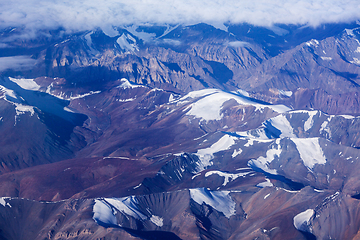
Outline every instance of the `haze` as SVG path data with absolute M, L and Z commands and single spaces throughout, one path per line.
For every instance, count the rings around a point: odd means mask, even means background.
M 291 24 L 307 24 L 315 27 L 323 23 L 348 22 L 360 19 L 360 2 L 356 0 L 346 0 L 342 1 L 328 0 L 313 1 L 309 0 L 279 0 L 275 1 L 265 0 L 256 0 L 252 1 L 244 0 L 198 0 L 194 1 L 188 0 L 131 0 L 109 0 L 105 1 L 83 0 L 79 1 L 57 0 L 15 0 L 0 2 L 0 28 L 15 27 L 26 27 L 29 36 L 40 29 L 55 29 L 61 27 L 70 32 L 98 28 L 104 29 L 115 26 L 134 24 L 161 24 L 165 23 L 174 24 L 192 24 L 203 22 L 222 27 L 222 23 L 240 23 L 245 22 L 256 25 L 269 26 L 276 23 Z

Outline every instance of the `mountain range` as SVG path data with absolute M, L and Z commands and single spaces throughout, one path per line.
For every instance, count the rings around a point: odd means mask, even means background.
M 360 161 L 360 23 L 346 24 L 323 24 L 317 27 L 279 24 L 269 27 L 260 27 L 247 24 L 227 24 L 221 29 L 204 23 L 193 25 L 134 25 L 113 27 L 111 32 L 100 29 L 70 33 L 61 28 L 53 31 L 42 31 L 36 39 L 19 38 L 24 28 L 9 28 L 0 30 L 0 113 L 0 239 L 257 239 L 360 239 Z

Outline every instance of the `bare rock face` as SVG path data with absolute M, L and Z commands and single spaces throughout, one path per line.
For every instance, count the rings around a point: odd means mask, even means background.
M 231 25 L 224 31 L 205 24 L 189 26 L 129 26 L 116 28 L 118 35 L 111 37 L 98 29 L 69 35 L 50 32 L 47 37 L 32 41 L 15 41 L 0 53 L 0 57 L 32 54 L 32 66 L 2 70 L 0 84 L 0 239 L 331 239 L 356 239 L 359 235 L 360 224 L 358 208 L 360 195 L 359 162 L 360 152 L 359 123 L 359 29 L 357 24 L 324 26 L 319 29 L 295 26 L 279 26 L 275 29 L 255 27 L 247 24 Z M 0 40 L 14 33 L 3 30 Z
M 342 35 L 325 39 L 321 41 L 313 40 L 302 44 L 261 64 L 246 81 L 248 85 L 239 85 L 245 87 L 245 89 L 253 89 L 255 88 L 265 90 L 271 88 L 286 90 L 294 90 L 300 87 L 304 88 L 315 89 L 320 88 L 331 94 L 336 93 L 340 93 L 356 91 L 358 84 L 358 80 L 359 69 L 355 60 L 358 56 L 357 50 L 358 40 L 356 36 L 343 33 Z M 274 69 L 273 66 L 279 66 Z

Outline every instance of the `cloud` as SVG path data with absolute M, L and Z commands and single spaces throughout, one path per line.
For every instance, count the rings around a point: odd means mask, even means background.
M 19 70 L 18 69 L 30 68 L 34 66 L 36 62 L 37 61 L 33 59 L 28 56 L 18 56 L 14 57 L 0 57 L 0 72 L 9 69 Z
M 233 42 L 228 42 L 224 44 L 231 47 L 235 47 L 235 48 L 239 47 L 243 47 L 249 45 L 249 44 L 248 42 L 240 41 L 231 41 Z
M 162 39 L 162 41 L 163 43 L 175 46 L 178 46 L 182 44 L 181 41 L 176 40 L 172 39 Z
M 25 27 L 30 33 L 42 29 L 54 29 L 62 27 L 69 31 L 88 30 L 98 28 L 108 29 L 112 26 L 152 23 L 159 24 L 167 23 L 172 24 L 193 24 L 201 22 L 217 25 L 224 23 L 240 23 L 245 22 L 256 25 L 271 27 L 274 23 L 295 24 L 308 24 L 314 26 L 324 23 L 337 22 L 348 22 L 360 19 L 360 2 L 356 0 L 276 0 L 173 0 L 108 0 L 104 1 L 86 0 L 14 0 L 0 2 L 0 28 L 13 27 Z

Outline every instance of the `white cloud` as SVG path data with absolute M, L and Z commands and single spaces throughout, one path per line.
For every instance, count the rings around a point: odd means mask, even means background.
M 356 0 L 276 0 L 199 0 L 108 0 L 104 1 L 86 0 L 14 0 L 0 2 L 0 28 L 22 26 L 26 26 L 27 30 L 52 29 L 63 26 L 67 31 L 87 30 L 97 28 L 109 29 L 109 26 L 116 26 L 132 24 L 154 23 L 191 24 L 202 22 L 218 25 L 225 22 L 237 23 L 246 22 L 257 25 L 270 26 L 275 23 L 309 24 L 315 26 L 322 23 L 335 22 L 347 22 L 360 19 L 360 2 Z
M 17 56 L 15 57 L 0 57 L 0 72 L 8 69 L 12 69 L 16 70 L 19 69 L 30 68 L 34 66 L 36 62 L 37 61 L 33 59 L 28 56 Z
M 240 41 L 235 41 L 231 42 L 228 42 L 224 44 L 231 47 L 235 47 L 235 48 L 239 47 L 243 47 L 247 45 L 249 45 L 249 44 L 248 42 Z

